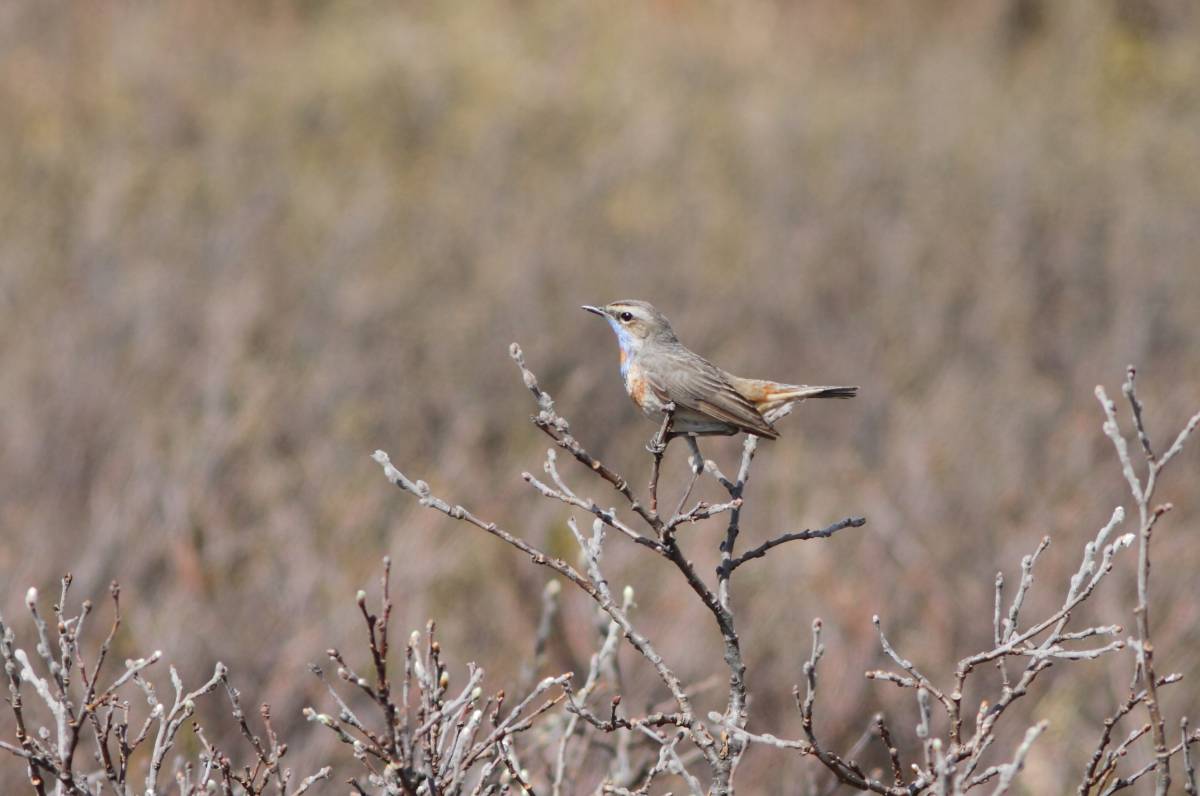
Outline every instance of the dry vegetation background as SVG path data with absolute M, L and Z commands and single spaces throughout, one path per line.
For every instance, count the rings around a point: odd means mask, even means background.
M 891 641 L 932 675 L 990 643 L 992 580 L 1053 533 L 1031 605 L 1057 606 L 1083 543 L 1128 496 L 1091 390 L 1101 380 L 1116 394 L 1126 362 L 1138 363 L 1152 432 L 1176 431 L 1200 397 L 1200 16 L 1190 3 L 1095 0 L 881 3 L 533 2 L 419 3 L 72 3 L 31 0 L 0 5 L 0 608 L 15 620 L 26 588 L 74 571 L 76 596 L 102 597 L 109 579 L 121 579 L 128 614 L 117 655 L 162 648 L 194 683 L 222 659 L 250 700 L 268 700 L 297 765 L 334 741 L 303 726 L 301 707 L 322 699 L 305 667 L 331 645 L 359 651 L 350 594 L 377 579 L 380 556 L 393 555 L 400 634 L 434 617 L 455 660 L 484 662 L 492 688 L 519 677 L 546 575 L 497 542 L 401 499 L 367 456 L 378 446 L 437 490 L 567 555 L 564 509 L 535 498 L 518 473 L 539 468 L 547 441 L 525 422 L 532 406 L 505 351 L 515 339 L 588 448 L 643 481 L 650 432 L 622 393 L 611 332 L 577 305 L 633 297 L 655 301 L 690 346 L 745 374 L 863 386 L 855 402 L 804 406 L 762 454 L 743 526 L 746 542 L 861 512 L 869 525 L 758 561 L 754 589 L 740 597 L 757 731 L 800 734 L 792 699 L 814 614 L 825 618 L 824 735 L 847 748 L 880 708 L 911 738 L 912 695 L 862 679 L 882 662 L 870 614 L 882 613 Z M 1200 718 L 1200 606 L 1197 600 L 1200 446 L 1191 445 L 1161 488 L 1178 509 L 1156 531 L 1153 595 L 1158 670 L 1189 678 L 1167 692 L 1169 727 L 1185 708 Z M 1053 794 L 1075 783 L 1106 716 L 1127 691 L 1133 653 L 1082 664 L 1018 708 L 1051 723 L 1021 778 L 1029 793 Z M 637 589 L 639 624 L 692 682 L 720 673 L 717 634 L 666 564 L 615 541 L 607 567 Z M 826 777 L 815 762 L 753 748 L 739 780 L 746 793 L 796 793 L 794 782 Z M 568 595 L 545 670 L 579 670 L 595 647 L 591 608 Z M 1088 611 L 1132 626 L 1132 565 L 1102 586 Z M 698 561 L 716 560 L 716 527 L 683 538 Z M 705 452 L 732 467 L 738 443 L 721 439 Z M 0 790 L 19 787 L 21 765 L 0 764 Z M 668 452 L 668 472 L 684 473 L 682 445 Z

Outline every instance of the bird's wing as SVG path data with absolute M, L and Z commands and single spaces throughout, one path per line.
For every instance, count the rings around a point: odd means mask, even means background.
M 778 433 L 762 416 L 751 402 L 734 388 L 721 370 L 690 350 L 683 349 L 664 355 L 664 367 L 654 368 L 654 374 L 646 374 L 650 385 L 660 399 L 696 411 L 737 428 L 741 431 L 769 439 L 777 439 Z

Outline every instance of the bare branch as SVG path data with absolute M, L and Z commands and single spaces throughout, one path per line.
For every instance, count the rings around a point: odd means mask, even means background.
M 1010 764 L 1001 767 L 999 780 L 992 796 L 999 796 L 1009 790 L 1017 773 L 1023 768 L 1025 759 L 1032 745 L 1048 726 L 1048 722 L 1042 721 L 1027 730 L 1024 738 L 1017 750 L 1013 760 Z
M 848 527 L 862 527 L 866 521 L 864 517 L 849 517 L 817 530 L 807 530 L 786 533 L 771 539 L 728 562 L 728 568 L 730 572 L 750 560 L 764 557 L 770 549 L 790 541 L 800 541 L 830 537 L 836 532 Z
M 1095 393 L 1105 415 L 1103 430 L 1113 444 L 1139 513 L 1137 600 L 1135 611 L 1137 637 L 1133 642 L 1143 686 L 1147 693 L 1145 704 L 1152 728 L 1155 751 L 1155 791 L 1158 796 L 1165 796 L 1170 787 L 1170 751 L 1167 746 L 1166 725 L 1157 694 L 1157 678 L 1155 674 L 1149 604 L 1150 551 L 1153 529 L 1159 518 L 1170 509 L 1170 504 L 1150 508 L 1161 471 L 1179 452 L 1200 422 L 1200 412 L 1190 419 L 1161 459 L 1156 459 L 1144 425 L 1143 406 L 1136 393 L 1135 369 L 1130 365 L 1122 389 L 1131 406 L 1135 429 L 1146 459 L 1146 475 L 1144 481 L 1138 477 L 1129 454 L 1128 446 L 1117 422 L 1114 405 L 1102 386 L 1096 386 Z

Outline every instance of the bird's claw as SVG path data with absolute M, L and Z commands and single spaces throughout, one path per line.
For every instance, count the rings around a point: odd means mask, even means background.
M 645 449 L 651 454 L 656 456 L 664 454 L 667 447 L 667 443 L 660 441 L 656 437 L 646 444 Z
M 653 455 L 660 456 L 664 453 L 672 436 L 671 429 L 673 422 L 673 415 L 676 408 L 674 402 L 668 402 L 662 406 L 663 418 L 663 423 L 659 431 L 646 446 L 647 451 Z

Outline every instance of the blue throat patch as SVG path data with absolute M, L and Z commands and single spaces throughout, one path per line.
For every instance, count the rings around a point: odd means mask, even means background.
M 617 336 L 620 349 L 623 355 L 621 359 L 620 371 L 623 378 L 627 377 L 630 360 L 635 352 L 636 342 L 634 337 L 612 317 L 606 315 L 607 320 Z

